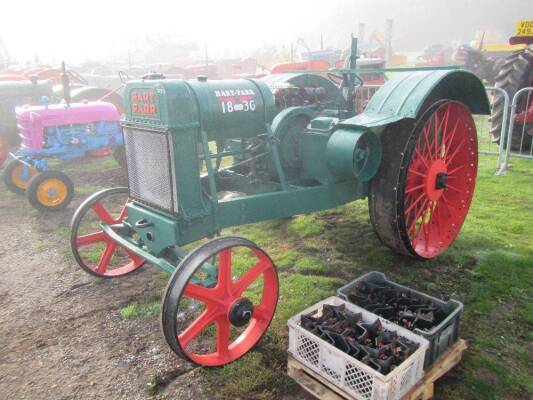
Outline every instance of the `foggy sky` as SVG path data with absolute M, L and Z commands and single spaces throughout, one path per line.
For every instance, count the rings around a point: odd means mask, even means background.
M 397 50 L 414 51 L 434 43 L 468 42 L 473 38 L 475 31 L 488 29 L 499 31 L 504 39 L 513 34 L 516 21 L 520 19 L 533 19 L 533 0 L 338 0 L 296 1 L 280 0 L 195 1 L 131 0 L 126 2 L 107 0 L 58 0 L 54 1 L 26 0 L 22 2 L 4 4 L 0 16 L 0 36 L 14 59 L 26 61 L 38 55 L 43 61 L 54 62 L 65 59 L 75 63 L 90 59 L 103 59 L 135 49 L 135 43 L 148 35 L 168 35 L 207 46 L 215 54 L 249 51 L 263 44 L 289 45 L 302 36 L 312 48 L 319 48 L 321 34 L 326 46 L 346 47 L 350 32 L 356 33 L 358 22 L 365 22 L 367 35 L 376 29 L 383 32 L 386 18 L 394 18 L 393 45 Z

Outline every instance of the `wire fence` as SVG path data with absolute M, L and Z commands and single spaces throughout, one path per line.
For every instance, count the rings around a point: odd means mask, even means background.
M 510 161 L 511 157 L 520 158 L 524 158 L 533 160 L 533 87 L 526 87 L 517 91 L 511 102 L 509 117 L 509 128 L 504 141 L 503 139 L 500 153 L 505 153 L 503 159 L 500 170 L 501 174 L 505 173 L 510 167 Z

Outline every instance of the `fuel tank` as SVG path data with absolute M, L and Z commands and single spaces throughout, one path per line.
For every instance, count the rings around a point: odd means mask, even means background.
M 271 122 L 277 112 L 272 93 L 268 86 L 262 81 L 250 79 L 222 80 L 209 81 L 203 77 L 195 80 L 182 80 L 136 81 L 128 83 L 125 89 L 126 110 L 126 123 L 157 128 L 168 128 L 174 131 L 185 130 L 196 127 L 207 134 L 209 140 L 252 137 L 266 132 L 266 124 Z

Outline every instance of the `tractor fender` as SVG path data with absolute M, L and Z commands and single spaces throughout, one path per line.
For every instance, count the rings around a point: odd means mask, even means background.
M 363 113 L 343 121 L 339 126 L 363 127 L 370 128 L 375 132 L 379 132 L 387 125 L 405 119 L 417 119 L 425 110 L 428 106 L 441 99 L 447 99 L 462 102 L 469 108 L 472 114 L 490 115 L 490 107 L 485 87 L 477 76 L 469 71 L 457 69 L 421 71 L 407 74 L 401 74 L 386 82 L 374 95 L 370 100 Z

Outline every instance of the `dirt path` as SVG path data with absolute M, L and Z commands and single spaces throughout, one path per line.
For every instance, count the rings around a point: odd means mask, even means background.
M 40 215 L 33 211 L 24 199 L 4 192 L 4 186 L 0 185 L 0 309 L 0 397 L 6 399 L 172 399 L 198 399 L 207 398 L 201 391 L 199 371 L 183 362 L 170 351 L 160 332 L 158 318 L 125 320 L 119 315 L 119 309 L 132 301 L 151 298 L 162 290 L 162 281 L 159 271 L 149 265 L 124 279 L 100 280 L 91 277 L 80 270 L 68 254 L 68 223 L 80 197 L 61 215 Z M 148 390 L 158 377 L 160 386 L 155 394 Z

